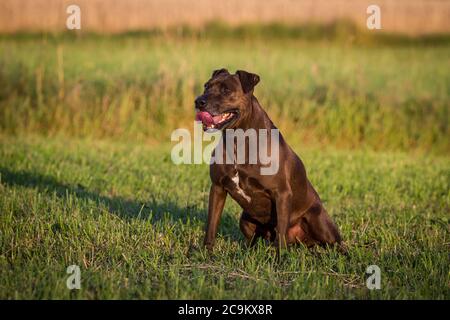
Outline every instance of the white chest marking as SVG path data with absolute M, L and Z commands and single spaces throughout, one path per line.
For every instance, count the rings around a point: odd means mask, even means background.
M 236 173 L 234 177 L 232 177 L 232 180 L 236 186 L 237 192 L 240 195 L 247 201 L 250 203 L 251 202 L 251 198 L 246 194 L 245 194 L 244 190 L 240 188 L 239 183 L 239 176 L 237 170 Z

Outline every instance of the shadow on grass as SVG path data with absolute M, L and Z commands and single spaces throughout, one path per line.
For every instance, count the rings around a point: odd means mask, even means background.
M 207 216 L 205 210 L 200 210 L 196 205 L 181 207 L 176 203 L 170 200 L 166 201 L 162 203 L 155 200 L 151 200 L 147 202 L 142 202 L 128 199 L 118 196 L 104 196 L 89 190 L 81 184 L 73 185 L 65 184 L 58 181 L 53 177 L 45 175 L 23 171 L 12 171 L 4 167 L 0 167 L 0 183 L 10 186 L 20 186 L 28 188 L 34 188 L 41 192 L 49 194 L 56 194 L 57 197 L 64 199 L 69 195 L 73 195 L 80 199 L 91 201 L 105 206 L 109 212 L 125 220 L 136 219 L 145 219 L 149 218 L 140 214 L 144 209 L 151 210 L 152 214 L 151 220 L 153 224 L 161 220 L 167 220 L 172 224 L 186 224 L 188 219 L 193 220 L 206 221 Z M 234 230 L 230 230 L 222 227 L 223 236 L 233 241 L 241 240 Z M 236 224 L 233 217 L 224 212 L 222 219 L 222 225 L 227 226 Z

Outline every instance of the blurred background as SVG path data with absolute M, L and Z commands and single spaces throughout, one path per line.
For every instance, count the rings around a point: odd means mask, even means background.
M 83 12 L 83 29 L 90 31 L 110 33 L 185 25 L 194 26 L 201 26 L 209 22 L 218 20 L 234 26 L 246 23 L 258 23 L 281 22 L 293 24 L 316 23 L 328 23 L 341 19 L 349 19 L 364 28 L 366 24 L 366 8 L 373 3 L 377 5 L 383 10 L 383 30 L 413 34 L 449 32 L 450 3 L 446 0 L 380 0 L 376 1 L 360 0 L 268 0 L 264 1 L 252 0 L 243 1 L 237 0 L 219 1 L 201 0 L 192 1 L 186 0 L 80 0 L 76 1 L 64 0 L 3 0 L 0 5 L 1 11 L 0 29 L 4 32 L 14 32 L 26 30 L 53 31 L 64 30 L 67 16 L 65 8 L 71 4 L 79 5 Z
M 442 154 L 450 153 L 449 105 L 450 85 L 450 0 L 379 0 L 375 2 L 362 0 L 273 0 L 263 1 L 152 0 L 81 0 L 77 1 L 49 0 L 2 0 L 0 6 L 0 131 L 3 135 L 35 135 L 135 141 L 152 143 L 169 142 L 172 130 L 179 127 L 192 128 L 194 97 L 200 93 L 212 70 L 225 67 L 231 70 L 244 69 L 261 75 L 261 82 L 254 93 L 290 141 L 304 145 L 329 145 L 340 148 L 363 148 L 393 150 L 419 150 Z M 67 6 L 77 4 L 81 10 L 81 30 L 66 30 Z M 367 6 L 377 4 L 381 9 L 381 30 L 367 30 Z

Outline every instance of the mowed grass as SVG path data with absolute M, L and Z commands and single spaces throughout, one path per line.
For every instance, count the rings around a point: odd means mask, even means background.
M 180 33 L 140 33 L 112 36 L 87 35 L 30 35 L 0 36 L 0 231 L 0 298 L 16 299 L 35 298 L 153 298 L 306 299 L 329 298 L 448 299 L 450 295 L 449 253 L 450 183 L 450 67 L 448 38 L 419 40 L 354 33 L 338 23 L 324 30 L 257 26 L 232 30 L 208 27 L 202 31 L 179 28 Z M 214 253 L 210 255 L 201 247 L 210 181 L 207 165 L 173 165 L 170 156 L 170 135 L 175 128 L 192 128 L 193 102 L 214 69 L 223 67 L 253 71 L 262 77 L 254 92 L 288 141 L 304 160 L 310 177 L 341 231 L 350 251 L 346 257 L 331 249 L 289 248 L 277 262 L 274 250 L 262 243 L 251 249 L 246 246 L 238 228 L 239 208 L 231 199 L 227 200 Z M 381 290 L 367 290 L 365 268 L 375 264 L 381 268 Z M 81 267 L 81 289 L 71 291 L 66 288 L 67 266 L 75 264 Z
M 378 299 L 446 299 L 450 297 L 449 260 L 450 160 L 446 157 L 389 152 L 385 153 L 294 147 L 304 160 L 311 180 L 321 195 L 330 213 L 337 223 L 349 248 L 348 257 L 326 249 L 309 250 L 303 247 L 295 247 L 284 252 L 280 262 L 276 262 L 274 250 L 261 243 L 251 249 L 247 248 L 238 228 L 239 207 L 229 198 L 222 218 L 215 252 L 210 256 L 201 246 L 209 186 L 208 165 L 174 165 L 170 160 L 170 145 L 154 147 L 136 143 L 105 142 L 60 138 L 14 138 L 2 136 L 0 142 L 0 298 L 15 299 L 141 298 L 170 299 L 190 298 L 235 299 L 359 299 L 363 298 Z M 365 285 L 366 267 L 374 264 L 381 268 L 381 290 L 368 290 Z M 66 288 L 66 267 L 74 264 L 81 267 L 81 289 L 72 291 Z

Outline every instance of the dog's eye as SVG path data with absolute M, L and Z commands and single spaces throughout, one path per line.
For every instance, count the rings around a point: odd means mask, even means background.
M 221 93 L 225 95 L 227 95 L 231 93 L 231 90 L 225 86 L 222 86 L 221 89 Z
M 204 84 L 204 89 L 207 90 L 209 89 L 209 84 L 207 83 Z

